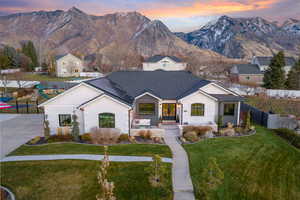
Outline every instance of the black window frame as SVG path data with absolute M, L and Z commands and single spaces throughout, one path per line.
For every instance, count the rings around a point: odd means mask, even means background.
M 205 104 L 201 103 L 195 103 L 191 104 L 191 116 L 205 116 Z M 200 105 L 201 107 L 198 106 Z
M 99 114 L 98 115 L 98 122 L 99 128 L 115 128 L 115 114 L 113 113 L 101 113 Z M 108 120 L 109 119 L 103 119 L 103 115 L 105 117 L 112 117 L 113 121 L 109 122 L 104 122 L 103 124 L 103 121 L 101 123 L 101 120 Z M 102 116 L 102 119 L 101 118 Z
M 141 115 L 155 115 L 156 110 L 155 105 L 155 103 L 139 103 L 138 106 L 138 114 Z M 141 106 L 144 105 L 150 105 L 154 108 L 153 109 L 152 111 L 141 111 Z
M 59 126 L 61 127 L 65 127 L 72 126 L 72 115 L 70 114 L 60 114 L 58 115 L 59 119 Z M 69 123 L 67 123 L 64 121 L 69 120 Z M 68 118 L 70 119 L 67 119 Z
M 223 107 L 223 115 L 226 116 L 233 116 L 235 115 L 235 111 L 236 105 L 235 103 L 225 103 Z M 231 108 L 225 108 L 228 106 L 234 106 Z

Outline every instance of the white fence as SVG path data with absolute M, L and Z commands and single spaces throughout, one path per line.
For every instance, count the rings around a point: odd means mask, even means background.
M 39 84 L 41 82 L 37 81 L 21 81 L 11 80 L 7 80 L 5 81 L 0 81 L 0 87 L 6 87 L 4 86 L 11 88 L 19 88 L 20 85 L 21 87 L 22 88 L 30 88 L 34 86 Z
M 268 89 L 266 92 L 267 96 L 273 97 L 288 98 L 300 98 L 300 90 L 278 90 Z
M 103 74 L 98 72 L 82 72 L 78 75 L 81 77 L 95 77 L 95 78 L 99 77 L 103 77 Z
M 8 74 L 13 73 L 20 72 L 20 69 L 7 69 L 5 70 L 0 70 L 0 74 Z

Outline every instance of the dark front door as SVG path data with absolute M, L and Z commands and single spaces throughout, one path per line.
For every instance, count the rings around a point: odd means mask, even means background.
M 162 107 L 162 119 L 165 120 L 176 120 L 176 104 L 163 104 Z

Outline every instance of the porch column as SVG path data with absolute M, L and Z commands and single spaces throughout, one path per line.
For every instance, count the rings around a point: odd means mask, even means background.
M 238 108 L 237 113 L 238 111 L 237 116 L 237 125 L 239 125 L 240 121 L 240 109 L 241 103 L 239 100 L 238 104 Z

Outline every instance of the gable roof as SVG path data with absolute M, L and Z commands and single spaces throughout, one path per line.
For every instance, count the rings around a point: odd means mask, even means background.
M 235 65 L 237 69 L 238 74 L 263 74 L 263 72 L 261 72 L 259 66 L 255 64 L 238 64 L 236 65 Z
M 70 54 L 72 56 L 76 58 L 81 60 L 81 59 L 74 55 L 70 53 L 66 53 L 64 54 L 56 55 L 55 58 L 56 61 Z
M 223 94 L 207 94 L 209 95 L 219 100 L 219 101 L 226 102 L 233 102 L 240 101 L 244 101 L 244 98 L 240 96 L 231 95 Z
M 153 56 L 145 60 L 145 62 L 151 63 L 155 63 L 161 60 L 166 57 L 171 59 L 176 62 L 181 62 L 183 61 L 179 58 L 174 56 L 166 56 L 160 55 L 157 55 Z
M 162 99 L 177 99 L 181 94 L 185 93 L 193 88 L 199 88 L 210 83 L 210 81 L 204 80 L 197 77 L 186 71 L 169 71 L 158 70 L 154 71 L 124 71 L 114 72 L 105 77 L 117 85 L 123 90 L 130 96 L 134 98 L 142 94 L 145 90 L 149 92 Z
M 256 57 L 256 58 L 258 61 L 260 65 L 264 65 L 266 66 L 270 65 L 272 58 L 273 57 Z M 296 60 L 292 57 L 285 57 L 285 62 L 287 66 L 291 66 L 295 64 Z

